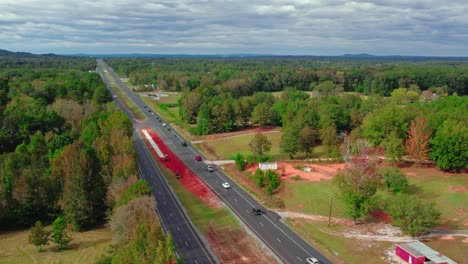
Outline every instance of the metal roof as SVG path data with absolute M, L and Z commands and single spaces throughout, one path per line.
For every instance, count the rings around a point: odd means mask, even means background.
M 439 263 L 456 264 L 456 262 L 455 262 L 444 255 L 434 250 L 423 243 L 419 241 L 414 241 L 408 243 L 397 245 L 415 257 L 419 257 L 424 256 L 428 259 L 425 263 Z

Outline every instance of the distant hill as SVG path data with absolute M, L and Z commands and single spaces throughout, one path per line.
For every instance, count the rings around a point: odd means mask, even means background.
M 8 57 L 25 58 L 38 57 L 38 55 L 32 54 L 33 53 L 21 52 L 13 52 L 6 50 L 0 49 L 0 57 Z
M 39 55 L 26 52 L 14 52 L 6 50 L 0 49 L 0 57 L 5 57 L 24 58 L 29 58 L 48 57 L 63 57 L 52 53 Z

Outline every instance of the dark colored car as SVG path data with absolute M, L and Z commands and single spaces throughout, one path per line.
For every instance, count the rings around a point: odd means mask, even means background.
M 181 145 L 185 147 L 187 146 L 187 144 L 184 140 L 182 143 L 181 141 Z
M 196 155 L 195 158 L 195 160 L 200 161 L 202 161 L 202 157 L 200 155 Z

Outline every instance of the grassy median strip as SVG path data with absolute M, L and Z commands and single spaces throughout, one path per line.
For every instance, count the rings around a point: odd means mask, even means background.
M 113 83 L 112 82 L 112 87 L 117 94 L 119 100 L 121 100 L 123 104 L 127 107 L 135 118 L 141 120 L 145 118 L 145 116 L 139 107 L 130 99 L 126 93 L 119 88 Z

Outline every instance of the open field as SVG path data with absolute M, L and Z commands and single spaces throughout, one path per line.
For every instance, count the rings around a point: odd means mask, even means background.
M 441 222 L 442 227 L 450 229 L 468 229 L 468 173 L 462 173 L 455 174 L 449 173 L 445 173 L 435 168 L 423 168 L 411 167 L 402 169 L 402 172 L 407 175 L 410 185 L 410 193 L 421 198 L 421 199 L 435 203 L 437 208 L 441 212 L 442 224 Z
M 210 141 L 205 143 L 209 144 L 219 155 L 223 159 L 231 159 L 236 153 L 240 153 L 246 156 L 251 155 L 251 152 L 249 148 L 249 143 L 255 135 L 255 133 L 249 134 L 243 135 L 239 135 L 226 138 L 216 139 Z M 271 149 L 269 153 L 272 157 L 273 161 L 286 156 L 280 152 L 279 144 L 281 137 L 282 133 L 279 131 L 273 131 L 271 132 L 265 132 L 264 135 L 268 137 L 272 145 Z
M 71 249 L 60 251 L 57 250 L 56 246 L 52 243 L 48 246 L 44 247 L 45 252 L 38 252 L 35 246 L 28 244 L 28 240 L 29 230 L 0 233 L 0 263 L 16 264 L 35 263 L 42 263 L 46 264 L 53 263 L 94 263 L 100 256 L 104 254 L 111 244 L 111 234 L 109 228 L 101 228 L 83 232 L 69 232 L 72 238 Z

